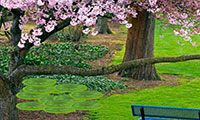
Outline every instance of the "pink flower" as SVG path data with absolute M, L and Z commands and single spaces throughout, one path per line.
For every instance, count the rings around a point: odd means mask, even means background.
M 29 38 L 28 34 L 26 33 L 22 33 L 21 38 L 21 39 L 26 40 L 30 39 Z
M 84 30 L 83 31 L 84 34 L 88 34 L 90 32 L 89 28 L 87 28 Z
M 196 43 L 197 42 L 192 42 L 192 44 L 195 48 L 197 46 Z
M 56 21 L 49 21 L 45 27 L 45 31 L 48 32 L 52 32 L 55 28 L 56 24 L 57 25 Z
M 43 6 L 44 4 L 45 3 L 41 1 L 43 0 L 38 0 L 37 3 L 38 6 Z
M 23 43 L 20 42 L 19 41 L 17 46 L 20 48 L 24 48 L 25 47 Z
M 92 31 L 92 36 L 96 36 L 98 33 L 99 32 L 94 29 L 96 28 L 93 28 Z
M 46 20 L 44 19 L 40 19 L 37 23 L 37 25 L 41 25 L 46 24 Z
M 33 43 L 34 41 L 32 37 L 31 37 L 27 40 L 29 40 L 29 43 Z
M 127 25 L 126 23 L 126 28 L 128 28 L 128 29 L 132 27 L 132 24 L 128 23 Z
M 41 42 L 40 44 L 40 41 L 35 41 L 34 44 L 34 46 L 40 46 Z
M 33 29 L 32 35 L 35 36 L 40 36 L 44 33 L 42 33 L 42 29 L 40 28 L 36 29 Z
M 63 21 L 64 20 L 68 18 L 68 16 L 64 14 L 61 14 L 60 17 Z

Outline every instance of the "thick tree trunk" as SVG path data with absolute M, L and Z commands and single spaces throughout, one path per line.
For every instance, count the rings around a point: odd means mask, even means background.
M 19 27 L 19 25 L 20 15 L 18 14 L 14 14 L 13 12 L 13 21 L 11 31 L 11 43 L 10 41 L 11 46 L 17 46 L 18 42 L 20 41 L 21 35 L 21 31 Z M 21 53 L 20 55 L 20 51 L 18 48 L 18 50 L 16 49 L 11 55 L 10 62 L 9 73 L 10 73 L 16 69 L 18 65 L 19 66 L 22 65 L 24 60 L 24 57 L 23 58 Z M 26 55 L 22 55 L 24 56 Z
M 97 25 L 95 26 L 97 26 L 97 30 L 99 34 L 112 34 L 112 32 L 109 27 L 108 24 L 107 18 L 106 18 L 99 16 L 97 21 Z
M 144 11 L 139 11 L 138 14 L 137 18 L 132 18 L 131 16 L 129 22 L 133 24 L 133 27 L 128 30 L 128 34 L 126 44 L 126 49 L 123 61 L 124 62 L 137 59 L 146 58 L 150 58 L 154 57 L 154 37 L 155 23 L 155 19 L 153 14 L 143 10 Z M 132 77 L 137 80 L 159 80 L 160 78 L 156 71 L 155 66 L 153 65 L 146 65 L 142 66 L 124 70 L 119 73 L 119 75 L 124 76 Z
M 17 101 L 16 96 L 12 93 L 11 89 L 12 91 L 11 85 L 9 85 L 8 80 L 4 79 L 6 78 L 1 77 L 2 76 L 3 76 L 1 72 L 0 74 L 0 116 L 0 120 L 18 120 L 18 111 L 16 107 Z
M 18 120 L 18 110 L 16 107 L 17 102 L 16 95 L 18 91 L 15 77 L 10 77 L 5 81 L 1 80 L 0 85 L 0 105 L 2 105 L 3 106 L 1 114 L 2 113 L 3 113 L 1 117 L 0 116 L 0 120 Z M 27 52 L 25 50 L 21 50 L 17 48 L 15 48 L 15 50 L 11 53 L 10 60 L 9 74 L 11 74 L 16 68 L 24 63 L 24 59 Z M 20 40 L 21 36 L 21 31 L 19 28 L 19 21 L 20 17 L 19 13 L 14 14 L 13 12 L 13 21 L 11 31 L 11 37 L 12 37 L 11 41 L 11 45 L 15 47 L 16 46 Z

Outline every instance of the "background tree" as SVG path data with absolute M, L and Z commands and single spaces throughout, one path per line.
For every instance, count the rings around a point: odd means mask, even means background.
M 104 17 L 100 16 L 99 16 L 97 20 L 97 25 L 96 25 L 98 33 L 101 34 L 112 34 L 112 32 L 109 27 L 108 24 L 108 19 Z
M 84 24 L 84 28 L 83 32 L 86 34 L 90 33 L 95 36 L 97 33 L 94 28 L 90 28 L 95 25 L 97 20 L 97 16 L 101 15 L 102 17 L 106 13 L 113 13 L 114 15 L 112 18 L 113 21 L 117 21 L 121 24 L 126 24 L 129 29 L 132 26 L 126 20 L 129 13 L 132 17 L 136 17 L 137 13 L 135 10 L 139 8 L 132 9 L 130 5 L 134 4 L 135 5 L 152 12 L 156 12 L 160 14 L 160 15 L 165 14 L 170 15 L 167 17 L 162 17 L 165 19 L 179 21 L 177 18 L 172 17 L 174 14 L 172 14 L 173 8 L 183 8 L 187 10 L 193 12 L 185 13 L 191 16 L 196 14 L 199 19 L 199 13 L 198 9 L 200 5 L 200 3 L 198 0 L 194 0 L 190 5 L 188 1 L 167 1 L 159 0 L 161 1 L 152 0 L 148 1 L 144 0 L 133 1 L 121 0 L 116 1 L 110 0 L 100 0 L 95 1 L 87 0 L 41 0 L 32 1 L 28 0 L 20 1 L 22 0 L 16 0 L 14 1 L 0 1 L 0 6 L 12 13 L 12 24 L 10 30 L 11 35 L 10 43 L 14 49 L 10 56 L 10 60 L 9 71 L 8 75 L 4 75 L 0 70 L 0 106 L 1 113 L 0 119 L 7 120 L 18 120 L 18 111 L 16 107 L 16 94 L 19 90 L 19 86 L 22 82 L 22 78 L 28 75 L 39 75 L 46 74 L 44 75 L 64 74 L 85 75 L 90 76 L 108 74 L 124 69 L 128 69 L 130 68 L 163 62 L 174 62 L 195 59 L 200 59 L 199 55 L 184 56 L 172 58 L 152 58 L 140 59 L 123 63 L 119 65 L 103 68 L 93 69 L 85 69 L 77 68 L 70 66 L 63 66 L 49 65 L 39 66 L 25 65 L 24 61 L 29 50 L 34 46 L 39 46 L 43 42 L 50 36 L 58 31 L 59 31 L 70 25 L 75 26 L 80 24 Z M 193 17 L 189 17 L 191 21 L 196 23 L 187 30 L 193 29 L 193 31 L 185 33 L 186 29 L 177 29 L 176 34 L 185 35 L 189 40 L 188 35 L 191 33 L 198 34 L 199 26 L 199 22 Z M 33 29 L 28 33 L 23 33 L 24 26 L 29 21 L 34 21 L 37 27 Z M 188 6 L 182 6 L 182 2 L 186 2 Z M 9 28 L 10 24 L 5 24 L 5 27 Z M 181 26 L 188 25 L 184 24 L 178 24 Z M 174 10 L 180 12 L 179 9 Z M 179 16 L 175 14 L 175 15 L 175 17 Z M 147 5 L 151 7 L 147 7 Z M 173 4 L 174 6 L 170 5 Z

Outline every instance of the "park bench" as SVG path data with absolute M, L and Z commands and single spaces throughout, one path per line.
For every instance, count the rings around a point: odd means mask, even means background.
M 200 109 L 181 108 L 169 107 L 150 106 L 140 105 L 133 105 L 131 106 L 132 110 L 133 116 L 141 116 L 141 118 L 137 120 L 155 120 L 178 119 L 196 120 L 200 120 Z M 160 119 L 163 118 L 165 119 Z M 147 117 L 149 118 L 146 118 Z

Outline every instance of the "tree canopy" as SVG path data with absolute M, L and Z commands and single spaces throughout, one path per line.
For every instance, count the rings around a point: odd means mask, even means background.
M 200 0 L 0 0 L 0 6 L 2 7 L 1 11 L 7 10 L 16 15 L 20 16 L 18 25 L 19 29 L 23 31 L 26 24 L 30 21 L 34 21 L 37 27 L 31 30 L 30 33 L 22 33 L 19 41 L 17 41 L 19 48 L 24 48 L 27 44 L 25 43 L 30 43 L 38 47 L 45 39 L 41 36 L 48 36 L 64 27 L 68 25 L 76 26 L 77 25 L 82 24 L 84 28 L 83 32 L 86 34 L 90 33 L 94 36 L 99 33 L 95 30 L 94 26 L 96 23 L 98 16 L 102 16 L 111 18 L 113 22 L 117 22 L 121 24 L 126 24 L 127 29 L 133 26 L 127 22 L 127 17 L 137 17 L 137 12 L 144 9 L 155 14 L 156 18 L 163 21 L 163 25 L 167 25 L 174 28 L 174 33 L 183 37 L 185 41 L 189 41 L 193 46 L 197 45 L 192 40 L 190 36 L 194 35 L 199 34 L 200 28 Z M 8 23 L 4 24 L 4 29 L 7 30 L 14 25 Z M 3 16 L 2 11 L 1 14 Z

